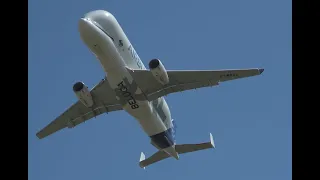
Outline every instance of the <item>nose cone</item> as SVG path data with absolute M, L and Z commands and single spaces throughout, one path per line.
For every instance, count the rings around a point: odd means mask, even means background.
M 80 18 L 78 24 L 78 28 L 80 35 L 81 39 L 87 44 L 89 43 L 90 44 L 94 41 L 98 41 L 96 40 L 101 39 L 101 33 L 99 29 L 90 19 L 86 18 Z
M 88 30 L 92 25 L 92 24 L 89 19 L 85 18 L 81 18 L 78 23 L 78 28 L 80 33 L 82 33 Z

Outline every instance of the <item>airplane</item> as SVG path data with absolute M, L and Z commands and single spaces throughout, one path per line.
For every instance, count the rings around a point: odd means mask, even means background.
M 105 113 L 116 111 L 124 110 L 137 120 L 145 134 L 149 136 L 151 143 L 158 151 L 148 158 L 141 151 L 139 165 L 142 169 L 161 160 L 171 157 L 179 160 L 179 154 L 192 152 L 211 148 L 215 148 L 213 137 L 209 132 L 210 141 L 198 144 L 177 144 L 175 139 L 176 131 L 176 123 L 171 117 L 170 110 L 166 102 L 164 97 L 170 94 L 199 88 L 217 86 L 222 82 L 254 76 L 262 74 L 264 68 L 238 69 L 212 70 L 167 70 L 159 59 L 153 59 L 148 62 L 149 69 L 148 71 L 116 19 L 110 12 L 103 10 L 94 10 L 87 13 L 79 19 L 78 28 L 82 41 L 95 56 L 99 61 L 106 75 L 101 81 L 90 90 L 83 82 L 76 82 L 73 86 L 73 90 L 78 100 L 63 113 L 36 134 L 39 139 L 44 138 L 66 127 L 73 128 L 86 121 Z

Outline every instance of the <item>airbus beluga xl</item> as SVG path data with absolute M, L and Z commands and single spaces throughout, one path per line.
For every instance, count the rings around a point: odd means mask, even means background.
M 171 116 L 169 108 L 164 98 L 168 94 L 199 88 L 216 86 L 221 82 L 258 75 L 259 75 L 265 70 L 260 68 L 242 69 L 210 70 L 167 70 L 159 59 L 151 59 L 148 65 L 150 70 L 147 70 L 116 19 L 111 13 L 103 10 L 96 10 L 88 13 L 79 20 L 78 27 L 81 39 L 84 43 L 97 58 L 106 74 L 106 77 L 90 90 L 83 82 L 78 82 L 73 85 L 73 91 L 79 100 L 53 121 L 37 133 L 37 137 L 41 139 L 54 133 L 66 127 L 72 128 L 92 118 L 108 112 L 124 110 L 136 119 L 141 126 L 143 130 L 151 139 L 151 144 L 159 150 L 147 159 L 142 151 L 139 164 L 143 168 L 149 165 L 169 157 L 179 159 L 179 154 L 212 148 L 216 148 L 210 132 L 210 141 L 198 144 L 177 144 L 175 139 L 176 127 L 175 123 Z

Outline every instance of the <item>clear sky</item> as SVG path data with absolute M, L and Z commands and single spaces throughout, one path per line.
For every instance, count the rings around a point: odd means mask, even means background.
M 28 50 L 29 54 L 28 93 L 29 100 L 28 155 L 29 178 L 33 180 L 144 179 L 160 180 L 169 178 L 189 180 L 202 179 L 232 180 L 236 179 L 251 180 L 288 180 L 292 178 L 292 107 L 292 69 L 292 32 L 291 0 L 200 0 L 196 1 L 176 0 L 152 0 L 148 1 L 136 0 L 63 0 L 47 1 L 29 0 Z M 77 100 L 71 88 L 76 81 L 83 81 L 90 89 L 103 78 L 104 73 L 99 63 L 79 38 L 78 21 L 83 14 L 96 9 L 108 10 L 116 17 L 145 65 L 153 58 L 160 58 L 167 69 L 195 69 L 199 70 L 212 69 L 247 68 L 261 67 L 266 69 L 262 75 L 223 83 L 219 87 L 201 89 L 169 95 L 166 99 L 177 124 L 177 143 L 197 143 L 209 140 L 209 131 L 213 134 L 217 148 L 180 155 L 180 160 L 167 159 L 147 167 L 145 171 L 138 166 L 141 150 L 148 156 L 157 151 L 140 128 L 136 120 L 123 111 L 114 112 L 102 115 L 72 129 L 66 129 L 39 141 L 35 134 Z

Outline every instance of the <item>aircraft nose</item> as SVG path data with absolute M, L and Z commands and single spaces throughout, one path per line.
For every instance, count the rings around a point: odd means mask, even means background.
M 86 18 L 80 18 L 79 22 L 78 23 L 78 28 L 80 35 L 81 39 L 87 43 L 90 41 L 92 41 L 94 39 L 99 39 L 99 31 L 98 29 L 93 23 L 90 19 Z
M 91 27 L 89 26 L 93 26 L 92 25 L 89 19 L 87 18 L 80 18 L 79 23 L 78 21 L 78 26 L 80 33 L 84 32 L 85 31 L 89 28 Z

